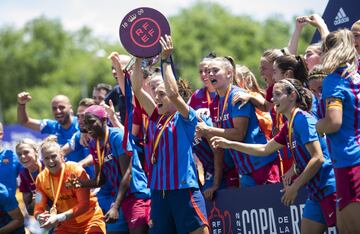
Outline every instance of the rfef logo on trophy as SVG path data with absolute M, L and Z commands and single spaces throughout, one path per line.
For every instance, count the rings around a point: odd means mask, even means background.
M 145 58 L 150 58 L 160 54 L 161 50 L 161 46 L 159 42 L 161 36 L 164 36 L 165 34 L 170 35 L 170 27 L 168 22 L 166 18 L 158 11 L 154 9 L 146 7 L 142 7 L 133 10 L 126 15 L 123 19 L 120 25 L 119 31 L 120 37 L 121 42 L 124 48 L 131 54 L 136 57 Z

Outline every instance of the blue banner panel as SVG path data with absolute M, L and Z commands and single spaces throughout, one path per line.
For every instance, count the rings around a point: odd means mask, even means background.
M 10 125 L 4 125 L 4 133 L 3 144 L 4 148 L 11 149 L 15 149 L 16 144 L 20 141 L 25 138 L 30 138 L 36 141 L 36 142 L 40 141 L 46 137 L 47 136 L 49 135 L 45 134 L 41 134 L 40 132 L 32 130 L 33 129 L 26 128 L 20 125 L 16 124 L 12 124 Z
M 251 188 L 229 189 L 219 190 L 216 194 L 215 200 L 206 202 L 208 218 L 210 229 L 210 233 L 215 234 L 278 234 L 286 233 L 300 234 L 300 227 L 303 207 L 307 197 L 305 189 L 299 191 L 295 204 L 288 207 L 281 203 L 281 198 L 282 194 L 280 191 L 283 187 L 282 183 L 269 185 L 256 186 Z M 325 233 L 332 234 L 336 234 L 336 228 L 331 228 Z
M 322 16 L 330 31 L 334 31 L 340 28 L 346 28 L 350 29 L 353 23 L 360 19 L 360 0 L 353 1 L 355 0 L 329 0 L 329 1 Z M 312 43 L 315 43 L 321 40 L 320 35 L 317 30 L 312 40 Z

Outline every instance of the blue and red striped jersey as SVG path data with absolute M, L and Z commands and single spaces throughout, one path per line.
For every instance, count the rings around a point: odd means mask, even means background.
M 314 177 L 307 183 L 306 188 L 311 199 L 319 201 L 331 193 L 335 192 L 335 182 L 334 173 L 330 159 L 326 143 L 324 138 L 318 136 L 316 129 L 316 120 L 310 113 L 303 111 L 298 111 L 294 117 L 293 126 L 292 144 L 293 146 L 294 158 L 297 168 L 301 173 L 305 168 L 311 158 L 310 154 L 304 146 L 310 142 L 319 141 L 325 160 L 321 167 Z M 279 133 L 274 138 L 275 141 L 290 148 L 288 136 L 289 129 L 287 124 L 285 124 Z
M 265 144 L 267 141 L 264 133 L 262 132 L 256 115 L 254 106 L 249 102 L 240 108 L 240 101 L 236 105 L 232 105 L 232 99 L 234 94 L 238 92 L 245 92 L 244 90 L 236 86 L 232 86 L 227 101 L 226 108 L 224 109 L 225 96 L 221 97 L 217 95 L 214 100 L 214 101 L 210 107 L 210 112 L 213 123 L 215 127 L 224 128 L 234 128 L 233 119 L 239 117 L 244 117 L 249 119 L 247 131 L 243 142 L 253 144 Z M 253 156 L 231 149 L 229 151 L 233 159 L 238 170 L 239 174 L 249 174 L 267 164 L 275 160 L 277 156 L 276 152 L 272 154 L 267 157 L 257 157 Z
M 347 77 L 350 74 L 344 74 L 345 77 L 340 76 L 347 67 L 342 67 L 327 76 L 323 81 L 322 99 L 326 101 L 326 105 L 330 104 L 334 98 L 342 102 L 342 125 L 338 131 L 327 135 L 330 143 L 331 151 L 331 155 L 333 162 L 334 168 L 341 168 L 356 165 L 360 163 L 360 136 L 359 131 L 360 113 L 360 77 L 359 73 L 356 73 L 351 76 Z
M 209 92 L 208 93 L 207 88 L 204 87 L 195 91 L 190 98 L 188 102 L 188 105 L 192 107 L 195 110 L 202 108 L 209 108 L 209 107 L 211 103 L 214 99 L 216 95 L 216 92 Z M 209 102 L 210 99 L 210 104 Z
M 118 192 L 119 187 L 122 176 L 119 164 L 120 157 L 128 157 L 123 149 L 122 144 L 124 133 L 122 129 L 116 128 L 108 128 L 108 140 L 105 146 L 104 161 L 102 168 L 102 172 L 106 179 L 104 184 L 98 194 L 99 195 L 106 195 L 111 194 L 112 196 L 116 196 Z M 133 151 L 129 141 L 127 145 L 127 150 L 133 152 L 133 156 L 131 156 L 133 161 L 132 176 L 130 186 L 130 192 L 140 197 L 149 197 L 149 191 L 147 188 L 147 183 L 145 174 L 143 171 L 136 151 Z M 95 163 L 99 164 L 98 156 L 95 141 L 91 141 L 89 144 L 91 154 Z M 104 150 L 104 146 L 102 141 L 100 149 L 102 151 Z
M 177 111 L 165 127 L 163 125 L 168 116 L 161 118 L 156 108 L 150 118 L 149 124 L 146 132 L 145 147 L 145 156 L 147 165 L 149 170 L 148 183 L 150 188 L 154 190 L 172 190 L 188 188 L 199 188 L 197 177 L 198 177 L 195 164 L 192 153 L 192 145 L 195 133 L 195 128 L 198 122 L 195 111 L 190 107 L 188 118 L 185 118 Z M 160 137 L 158 146 L 154 153 L 156 159 L 156 163 L 152 164 L 151 159 L 154 148 L 156 136 L 162 128 L 165 128 Z

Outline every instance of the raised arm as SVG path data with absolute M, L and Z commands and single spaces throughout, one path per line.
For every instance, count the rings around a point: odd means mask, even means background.
M 306 16 L 300 16 L 296 18 L 295 28 L 293 33 L 288 44 L 288 49 L 291 54 L 296 55 L 297 53 L 298 44 L 302 29 L 303 29 L 304 25 L 308 23 L 308 17 Z
M 329 33 L 328 27 L 327 26 L 325 22 L 321 16 L 317 14 L 313 14 L 308 17 L 309 21 L 308 22 L 315 27 L 316 27 L 319 32 L 321 36 L 321 40 L 324 40 Z
M 132 75 L 131 76 L 132 85 L 133 91 L 141 106 L 146 112 L 150 117 L 154 111 L 156 107 L 156 105 L 154 101 L 150 96 L 150 95 L 146 93 L 142 86 L 143 73 L 141 67 L 141 60 L 140 58 L 136 58 Z
M 123 95 L 125 94 L 125 83 L 124 78 L 125 80 L 125 75 L 123 71 L 123 69 L 121 65 L 121 61 L 120 56 L 117 52 L 112 52 L 108 58 L 110 58 L 112 62 L 113 67 L 114 67 L 116 72 L 116 76 L 117 84 L 118 84 Z
M 164 73 L 164 82 L 166 93 L 166 94 L 172 102 L 183 117 L 188 118 L 189 112 L 189 107 L 187 104 L 180 95 L 179 92 L 177 83 L 175 79 L 173 71 L 171 65 L 170 57 L 172 53 L 173 49 L 173 44 L 171 36 L 165 34 L 165 38 L 161 37 L 160 42 L 162 49 L 161 60 L 162 58 L 162 66 Z
M 111 99 L 109 101 L 109 105 L 105 104 L 106 103 L 102 104 L 102 105 L 105 109 L 108 115 L 108 117 L 113 127 L 121 128 L 123 131 L 124 127 L 120 122 L 117 117 L 113 103 Z
M 40 131 L 40 120 L 30 118 L 27 113 L 26 108 L 26 103 L 30 101 L 32 98 L 29 92 L 22 92 L 17 95 L 17 105 L 18 103 L 17 112 L 17 118 L 19 123 L 24 126 L 28 128 L 32 129 L 36 131 Z

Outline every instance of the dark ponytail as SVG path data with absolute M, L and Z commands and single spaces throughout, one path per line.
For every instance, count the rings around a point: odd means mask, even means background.
M 284 55 L 275 59 L 275 62 L 279 69 L 284 73 L 288 70 L 292 71 L 294 75 L 294 78 L 300 81 L 303 85 L 307 86 L 308 69 L 307 68 L 304 58 L 301 56 L 288 55 Z
M 294 71 L 294 78 L 299 80 L 305 87 L 308 87 L 308 79 L 307 81 L 308 75 L 308 70 L 304 57 L 301 55 L 299 55 L 295 57 L 297 62 Z

